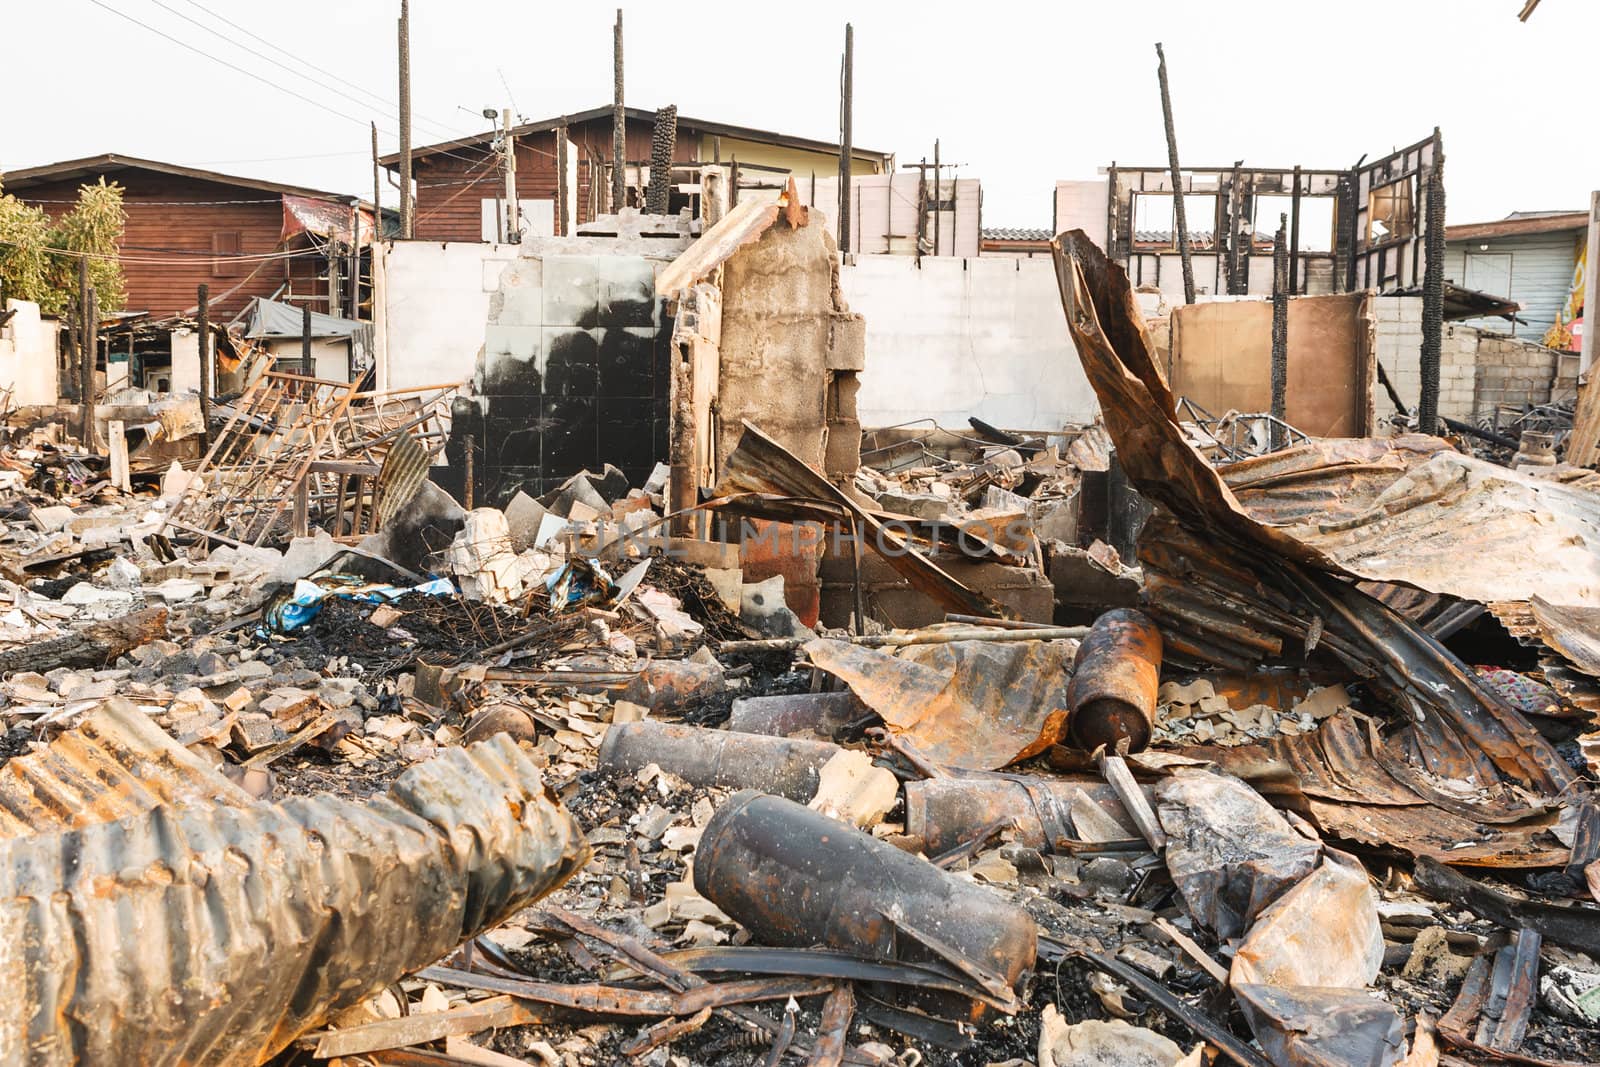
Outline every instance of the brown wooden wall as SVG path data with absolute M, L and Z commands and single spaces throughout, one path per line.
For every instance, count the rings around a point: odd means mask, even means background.
M 271 296 L 288 278 L 294 294 L 326 297 L 325 266 L 320 256 L 310 255 L 285 260 L 226 262 L 212 259 L 213 252 L 268 253 L 278 250 L 285 212 L 279 194 L 156 172 L 131 170 L 109 173 L 105 177 L 124 186 L 127 221 L 122 247 L 128 311 L 147 311 L 160 318 L 194 308 L 198 284 L 209 284 L 213 321 L 232 317 L 254 296 Z M 27 186 L 14 194 L 54 214 L 70 211 L 80 185 L 94 182 L 93 178 Z M 299 234 L 290 247 L 306 248 L 306 238 Z M 313 310 L 327 311 L 324 299 L 312 303 Z
M 451 149 L 451 155 L 439 154 L 416 161 L 416 218 L 413 235 L 418 239 L 456 241 L 482 240 L 482 200 L 503 197 L 504 185 L 498 156 L 484 147 Z M 578 188 L 572 191 L 578 224 L 593 220 L 591 190 L 596 160 L 609 160 L 612 149 L 612 121 L 607 118 L 569 127 L 569 139 L 577 166 Z M 517 139 L 517 190 L 519 199 L 554 199 L 556 194 L 555 133 L 540 132 Z M 626 131 L 626 152 L 629 162 L 648 161 L 651 153 L 652 123 L 631 120 Z M 694 162 L 698 137 L 685 132 L 676 143 L 675 162 Z

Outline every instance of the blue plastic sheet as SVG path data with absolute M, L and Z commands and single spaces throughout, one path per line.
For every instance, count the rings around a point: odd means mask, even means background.
M 436 578 L 415 586 L 407 587 L 370 583 L 356 576 L 343 574 L 319 575 L 316 581 L 305 579 L 297 580 L 290 595 L 271 600 L 264 612 L 264 631 L 286 635 L 303 626 L 317 616 L 326 600 L 333 597 L 371 603 L 381 603 L 393 600 L 410 593 L 419 593 L 436 596 L 455 595 L 455 586 L 448 579 Z

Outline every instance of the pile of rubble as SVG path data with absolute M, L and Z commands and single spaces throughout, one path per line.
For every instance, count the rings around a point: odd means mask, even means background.
M 745 582 L 738 545 L 671 537 L 665 467 L 637 487 L 614 469 L 580 473 L 546 496 L 464 509 L 427 479 L 426 404 L 373 414 L 341 395 L 337 427 L 282 434 L 263 395 L 233 403 L 202 462 L 114 487 L 92 453 L 19 435 L 6 452 L 0 563 L 1 909 L 17 989 L 0 1028 L 4 1058 L 34 1062 L 446 1064 L 1086 1064 L 1395 1065 L 1594 1062 L 1600 1052 L 1600 806 L 1593 797 L 1600 676 L 1600 499 L 1588 472 L 1501 469 L 1430 438 L 1316 441 L 1215 467 L 1191 442 L 1154 363 L 1126 279 L 1086 242 L 1065 237 L 1059 259 L 1070 327 L 1104 412 L 1104 426 L 1069 439 L 1010 435 L 979 424 L 957 450 L 913 441 L 840 488 L 748 425 L 715 491 L 695 509 L 844 523 L 944 621 L 893 630 L 871 620 L 859 588 L 848 628 L 807 625 L 784 606 L 779 584 Z M 1049 619 L 1028 621 L 946 569 L 957 558 L 1078 580 Z

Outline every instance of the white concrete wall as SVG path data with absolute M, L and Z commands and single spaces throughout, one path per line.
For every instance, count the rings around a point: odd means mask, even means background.
M 168 379 L 170 392 L 177 393 L 192 391 L 198 393 L 200 384 L 199 334 L 197 330 L 182 328 L 170 332 L 171 365 Z
M 518 254 L 517 246 L 461 242 L 392 241 L 379 245 L 376 298 L 377 388 L 404 389 L 468 380 L 473 376 L 479 351 L 484 344 L 491 294 L 498 290 L 500 273 Z
M 963 428 L 969 415 L 1010 429 L 1051 429 L 1092 420 L 1098 408 L 1067 330 L 1051 260 L 1046 259 L 923 257 L 920 269 L 912 257 L 861 257 L 841 268 L 841 287 L 850 308 L 866 318 L 866 364 L 857 401 L 861 424 L 869 429 L 929 417 L 950 428 Z
M 1054 225 L 1057 233 L 1073 229 L 1082 229 L 1103 250 L 1106 245 L 1109 186 L 1108 178 L 1087 180 L 1057 181 L 1055 185 L 1054 210 Z
M 39 306 L 35 302 L 7 299 L 5 309 L 15 313 L 0 331 L 0 389 L 11 389 L 11 403 L 16 406 L 53 405 L 59 400 L 57 345 L 59 326 L 55 321 L 41 319 Z
M 916 242 L 919 175 L 915 170 L 903 170 L 888 174 L 852 177 L 850 252 L 860 254 L 913 254 Z M 947 177 L 940 182 L 939 199 L 954 202 L 954 208 L 940 213 L 938 251 L 933 251 L 935 215 L 929 214 L 923 230 L 931 253 L 940 255 L 976 256 L 980 248 L 981 185 L 978 179 L 954 179 Z M 796 174 L 794 178 L 801 202 L 822 213 L 837 242 L 838 179 Z M 931 200 L 934 196 L 931 171 L 925 191 Z

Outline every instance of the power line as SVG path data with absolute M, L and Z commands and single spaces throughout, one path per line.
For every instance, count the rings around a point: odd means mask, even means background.
M 92 4 L 163 38 L 185 49 L 296 98 L 337 116 L 364 126 L 370 121 L 347 114 L 311 97 L 277 83 L 252 71 L 231 64 L 220 58 L 113 7 L 104 0 L 88 0 Z
M 195 259 L 236 262 L 267 262 L 323 254 L 322 250 L 316 248 L 258 253 L 244 253 L 230 254 L 178 249 L 134 249 L 138 251 L 163 252 L 173 256 L 190 258 L 164 258 L 153 256 L 131 256 L 121 253 L 96 253 L 49 246 L 26 246 L 18 242 L 0 240 L 0 245 L 17 249 L 33 247 L 36 251 L 69 257 L 146 265 L 192 264 Z
M 202 201 L 171 201 L 123 200 L 120 206 L 124 208 L 132 206 L 149 207 L 246 205 L 280 203 L 283 197 L 272 198 Z M 25 191 L 13 195 L 19 200 L 29 204 L 77 205 L 81 202 L 76 199 L 48 198 L 29 197 Z
M 370 154 L 365 150 L 358 150 L 268 157 L 259 157 L 232 159 L 221 159 L 192 161 L 192 165 L 218 165 L 273 162 L 357 156 L 366 157 Z
M 361 100 L 298 72 L 288 69 L 276 60 L 235 41 L 211 27 L 180 12 L 160 0 L 151 0 L 151 2 L 177 16 L 297 77 L 301 77 L 365 107 L 373 107 L 373 102 L 386 111 L 394 110 L 394 103 L 385 97 L 319 66 L 280 46 L 194 0 L 182 0 L 187 4 L 306 67 L 358 91 L 370 100 Z M 453 127 L 423 117 L 424 122 L 451 135 L 456 134 Z
M 235 40 L 228 35 L 180 11 L 161 0 L 148 0 L 156 6 L 218 38 L 267 63 L 290 76 L 297 77 L 364 108 L 374 108 L 374 100 L 379 110 L 391 110 L 394 106 L 382 96 L 354 86 L 371 100 L 364 100 L 316 78 L 294 70 L 268 55 Z M 453 135 L 453 129 L 423 118 L 428 124 Z M 278 48 L 284 53 L 293 56 L 284 49 Z M 231 26 L 237 25 L 224 19 Z
M 229 69 L 296 98 L 313 106 L 366 128 L 370 123 L 369 119 L 358 118 L 243 67 L 237 66 L 217 56 L 113 7 L 104 0 L 88 0 L 94 5 L 161 37 L 166 40 Z M 475 161 L 441 150 L 441 154 L 448 155 L 465 162 Z M 385 129 L 384 133 L 392 135 L 392 131 Z

